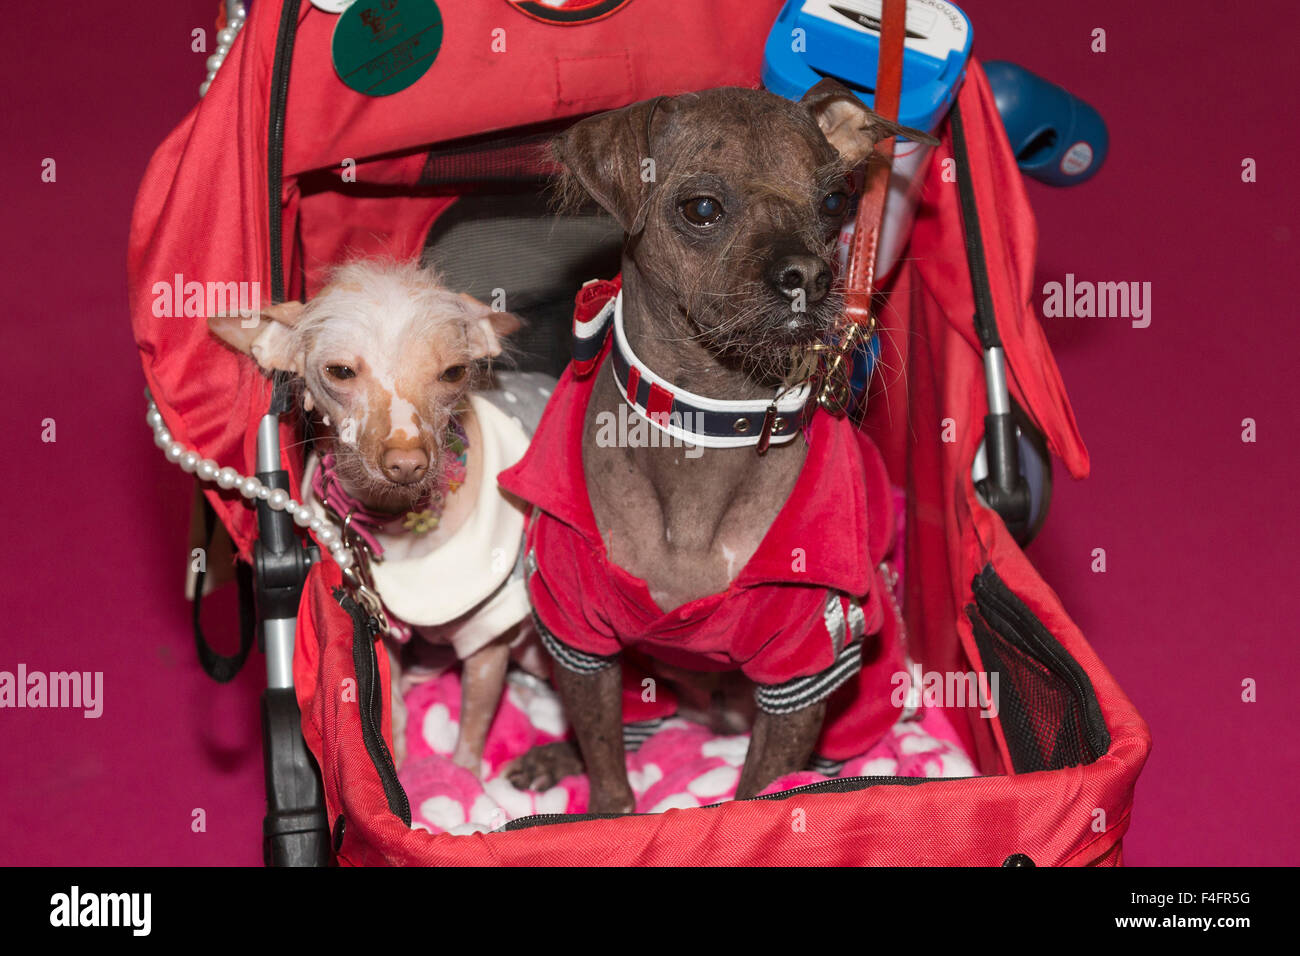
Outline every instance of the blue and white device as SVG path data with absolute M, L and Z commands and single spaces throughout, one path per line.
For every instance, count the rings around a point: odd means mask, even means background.
M 882 0 L 788 0 L 767 38 L 761 82 L 768 91 L 796 100 L 823 77 L 834 77 L 855 90 L 867 105 L 873 106 L 880 42 Z M 971 51 L 972 35 L 970 21 L 958 7 L 943 0 L 908 0 L 899 123 L 932 132 L 937 128 L 953 103 L 962 80 Z
M 1108 153 L 1108 131 L 1102 118 L 1094 107 L 1061 87 L 1016 64 L 1002 61 L 988 61 L 983 67 L 1019 167 L 1027 175 L 1056 186 L 1070 186 L 1086 181 L 1100 169 Z
M 868 106 L 873 105 L 880 46 L 881 0 L 788 0 L 768 35 L 762 72 L 763 85 L 770 91 L 796 101 L 823 77 L 834 77 L 855 91 Z M 907 0 L 899 123 L 933 133 L 938 129 L 957 96 L 971 52 L 972 32 L 969 20 L 959 8 L 945 0 Z M 882 281 L 892 269 L 907 241 L 933 148 L 901 139 L 896 144 L 888 198 L 881 227 L 876 273 Z M 846 261 L 855 218 L 850 215 L 841 234 L 841 259 Z

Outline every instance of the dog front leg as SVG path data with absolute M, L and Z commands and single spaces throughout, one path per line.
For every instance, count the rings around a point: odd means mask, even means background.
M 811 756 L 822 727 L 827 703 L 823 700 L 788 714 L 774 715 L 760 709 L 756 715 L 748 751 L 736 792 L 736 799 L 752 798 L 781 776 L 804 769 Z
M 461 705 L 458 740 L 452 759 L 455 764 L 479 776 L 486 737 L 500 701 L 510 657 L 510 643 L 515 633 L 514 629 L 474 652 L 463 662 L 461 678 Z
M 590 788 L 589 813 L 629 813 L 634 810 L 635 800 L 627 776 L 622 728 L 622 690 L 621 665 L 616 658 L 611 664 L 591 673 L 579 673 L 558 665 L 554 670 L 554 676 L 568 718 L 574 729 L 587 770 Z

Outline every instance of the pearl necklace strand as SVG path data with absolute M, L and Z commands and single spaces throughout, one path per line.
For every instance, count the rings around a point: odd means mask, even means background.
M 292 498 L 286 490 L 270 488 L 254 476 L 245 476 L 232 467 L 221 467 L 173 438 L 147 388 L 145 394 L 148 405 L 146 421 L 153 431 L 155 445 L 162 450 L 166 459 L 203 481 L 213 483 L 223 490 L 237 489 L 245 499 L 264 502 L 273 510 L 287 512 L 298 526 L 310 530 L 320 545 L 328 548 L 331 558 L 345 571 L 354 565 L 355 555 L 336 529 L 328 522 L 314 515 L 311 507 Z
M 231 3 L 227 2 L 227 25 L 217 32 L 217 48 L 205 63 L 207 70 L 205 81 L 200 85 L 199 92 L 201 98 L 205 95 L 231 48 L 246 19 L 246 9 L 242 2 Z

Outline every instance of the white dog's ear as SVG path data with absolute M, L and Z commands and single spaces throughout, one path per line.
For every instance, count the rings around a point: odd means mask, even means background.
M 471 359 L 477 359 L 501 355 L 502 348 L 500 340 L 512 334 L 522 326 L 522 321 L 511 313 L 494 310 L 470 295 L 462 293 L 461 298 L 468 310 L 471 318 L 470 341 Z
M 239 351 L 252 357 L 264 371 L 286 371 L 302 375 L 303 357 L 294 329 L 301 318 L 305 305 L 296 301 L 262 307 L 257 315 L 250 317 L 235 315 L 212 316 L 207 319 L 209 327 L 214 334 Z

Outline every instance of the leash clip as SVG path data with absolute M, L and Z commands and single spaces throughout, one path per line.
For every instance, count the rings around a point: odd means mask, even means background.
M 351 595 L 365 610 L 376 625 L 378 633 L 390 633 L 390 624 L 384 606 L 375 589 L 370 569 L 370 560 L 383 560 L 375 557 L 363 539 L 351 529 L 353 515 L 351 511 L 339 522 L 337 514 L 327 503 L 322 502 L 323 508 L 340 530 L 341 539 L 353 558 L 349 566 L 341 569 L 342 577 Z
M 390 626 L 385 609 L 377 594 L 367 582 L 368 573 L 359 571 L 359 562 L 354 561 L 352 565 L 342 570 L 342 576 L 353 597 L 366 611 L 370 619 L 374 621 L 376 633 L 383 634 L 389 632 Z
M 824 362 L 820 377 L 821 381 L 818 390 L 818 403 L 824 409 L 836 417 L 844 415 L 852 402 L 851 374 L 849 360 L 852 354 L 863 341 L 868 341 L 875 333 L 875 318 L 869 317 L 865 333 L 862 325 L 852 321 L 848 324 L 837 343 L 828 349 L 829 357 Z

